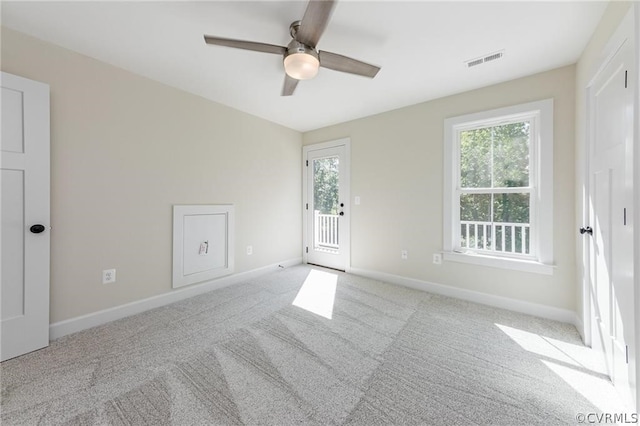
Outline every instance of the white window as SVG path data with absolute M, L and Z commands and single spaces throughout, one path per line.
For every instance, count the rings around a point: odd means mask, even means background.
M 549 99 L 505 108 L 446 119 L 444 125 L 445 181 L 444 220 L 444 259 L 552 274 L 553 252 L 553 101 Z

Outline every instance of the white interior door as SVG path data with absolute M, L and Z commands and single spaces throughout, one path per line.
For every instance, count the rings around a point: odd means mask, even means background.
M 347 269 L 349 257 L 349 216 L 350 212 L 349 197 L 349 148 L 347 140 L 338 142 L 304 147 L 305 161 L 304 175 L 305 189 L 305 238 L 304 256 L 307 263 L 343 270 Z
M 49 284 L 50 238 L 48 228 L 50 217 L 50 164 L 49 89 L 48 85 L 2 72 L 1 77 L 1 126 L 0 155 L 1 173 L 0 177 L 1 199 L 0 256 L 1 260 L 0 281 L 0 360 L 5 360 L 47 346 L 49 342 Z
M 632 225 L 633 189 L 632 169 L 633 147 L 633 92 L 631 88 L 632 54 L 631 47 L 627 41 L 618 51 L 597 76 L 589 91 L 591 136 L 590 159 L 590 220 L 592 236 L 590 248 L 590 270 L 591 325 L 592 347 L 602 353 L 611 379 L 627 403 L 631 404 L 629 349 L 634 342 L 633 281 L 633 229 Z

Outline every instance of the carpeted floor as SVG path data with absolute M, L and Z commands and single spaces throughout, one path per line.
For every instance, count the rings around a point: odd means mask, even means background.
M 58 424 L 136 424 L 171 425 L 240 424 L 250 425 L 335 424 L 523 425 L 576 424 L 577 413 L 623 411 L 610 384 L 591 351 L 583 346 L 573 326 L 416 291 L 342 273 L 303 265 L 281 270 L 253 280 L 58 339 L 48 348 L 1 363 L 2 397 L 1 425 Z

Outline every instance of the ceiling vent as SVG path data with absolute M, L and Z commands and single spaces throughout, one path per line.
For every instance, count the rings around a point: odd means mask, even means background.
M 468 68 L 474 67 L 480 65 L 484 63 L 491 62 L 499 59 L 503 57 L 504 55 L 504 50 L 500 50 L 502 51 L 495 52 L 487 55 L 483 57 L 470 60 L 466 61 L 465 62 Z

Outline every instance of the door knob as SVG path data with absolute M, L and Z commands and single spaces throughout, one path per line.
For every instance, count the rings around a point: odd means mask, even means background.
M 44 232 L 46 229 L 44 225 L 39 224 L 35 224 L 30 227 L 30 232 L 37 234 Z
M 587 226 L 585 229 L 585 227 L 581 227 L 579 231 L 580 231 L 580 234 L 584 234 L 586 233 L 590 235 L 594 234 L 593 233 L 593 229 L 591 227 Z
M 339 212 L 339 214 L 340 216 L 344 216 L 344 212 L 340 211 L 342 212 Z

